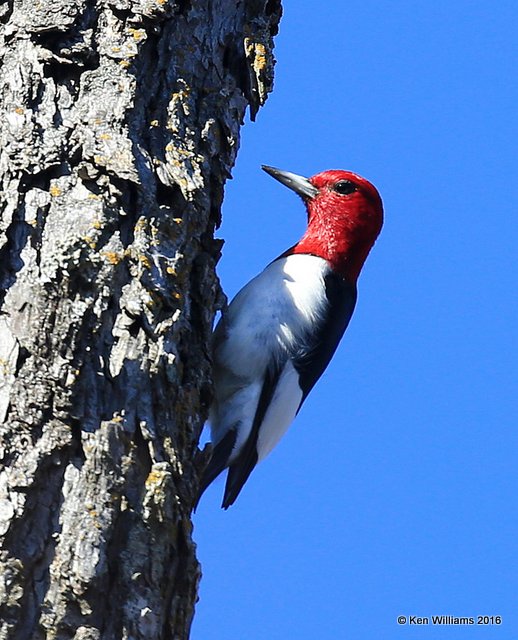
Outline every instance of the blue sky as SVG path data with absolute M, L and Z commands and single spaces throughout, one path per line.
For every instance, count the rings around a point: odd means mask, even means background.
M 253 473 L 234 507 L 220 511 L 223 477 L 207 490 L 196 515 L 194 534 L 204 574 L 192 634 L 193 640 L 370 639 L 518 639 L 518 521 L 517 510 L 518 338 L 517 251 L 518 237 L 517 2 L 387 2 L 329 0 L 324 6 L 305 0 L 285 0 L 280 32 L 276 40 L 276 88 L 254 123 L 246 123 L 233 180 L 227 186 L 220 236 L 226 241 L 218 272 L 229 297 L 302 234 L 306 218 L 299 198 L 259 170 L 262 163 L 310 176 L 328 168 L 351 169 L 376 184 L 385 202 L 386 225 L 360 277 L 357 310 L 336 356 L 283 441 Z M 397 616 L 500 616 L 502 625 L 479 627 L 397 626 Z

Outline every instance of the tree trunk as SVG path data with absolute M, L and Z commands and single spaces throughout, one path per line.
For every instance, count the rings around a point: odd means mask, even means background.
M 0 213 L 0 639 L 175 639 L 188 638 L 200 573 L 191 536 L 191 512 L 205 455 L 197 453 L 197 443 L 211 397 L 209 340 L 214 314 L 222 299 L 215 271 L 220 245 L 212 236 L 219 222 L 224 183 L 235 160 L 244 113 L 249 104 L 252 118 L 272 87 L 273 41 L 280 16 L 280 0 L 38 0 L 11 0 L 0 5 Z

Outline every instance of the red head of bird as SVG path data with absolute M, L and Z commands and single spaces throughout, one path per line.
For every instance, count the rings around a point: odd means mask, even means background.
M 288 253 L 317 255 L 329 261 L 335 271 L 351 282 L 355 282 L 368 254 L 381 230 L 383 222 L 383 207 L 381 198 L 375 187 L 367 180 L 352 172 L 340 170 L 329 170 L 315 175 L 309 179 L 270 167 L 264 166 L 265 171 L 301 196 L 306 204 L 308 216 L 308 227 L 302 238 Z

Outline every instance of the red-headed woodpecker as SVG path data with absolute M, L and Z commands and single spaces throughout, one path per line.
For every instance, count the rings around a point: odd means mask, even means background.
M 307 230 L 299 241 L 270 264 L 238 293 L 224 313 L 214 332 L 213 354 L 214 370 L 214 398 L 209 417 L 213 447 L 212 456 L 201 481 L 199 496 L 224 469 L 229 468 L 222 505 L 225 509 L 233 504 L 256 464 L 267 456 L 287 430 L 307 396 L 329 363 L 352 316 L 357 296 L 356 282 L 365 260 L 381 229 L 383 221 L 382 201 L 375 187 L 365 179 L 349 171 L 331 170 L 320 173 L 309 179 L 264 165 L 266 172 L 301 196 L 307 208 L 308 220 Z

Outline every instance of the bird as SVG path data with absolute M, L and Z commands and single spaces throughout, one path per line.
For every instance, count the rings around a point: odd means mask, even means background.
M 228 467 L 222 506 L 225 510 L 234 503 L 256 465 L 268 455 L 286 432 L 312 389 L 328 365 L 351 319 L 357 301 L 357 280 L 363 265 L 382 228 L 383 222 L 383 204 L 377 189 L 366 179 L 350 171 L 327 170 L 308 178 L 263 164 L 263 170 L 302 198 L 307 210 L 307 228 L 301 239 L 269 264 L 264 270 L 241 289 L 223 313 L 214 331 L 212 348 L 214 395 L 209 414 L 212 455 L 202 475 L 196 505 L 204 491 Z

